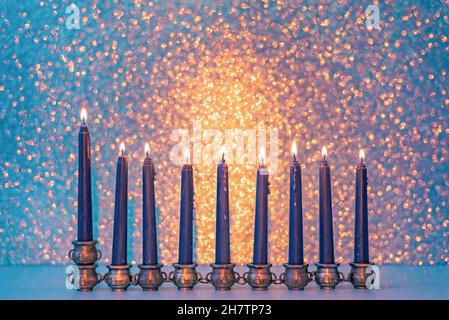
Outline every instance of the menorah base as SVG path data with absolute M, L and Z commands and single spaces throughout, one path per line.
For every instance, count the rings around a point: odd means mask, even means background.
M 343 280 L 339 271 L 338 270 L 339 264 L 326 264 L 316 263 L 315 281 L 320 287 L 320 289 L 327 290 L 332 290 Z
M 126 291 L 129 286 L 131 285 L 132 281 L 132 276 L 130 272 L 131 265 L 108 265 L 109 272 L 106 274 L 105 279 L 107 284 L 111 289 L 112 291 L 117 292 L 121 292 Z
M 254 290 L 260 291 L 267 290 L 270 285 L 271 285 L 273 281 L 273 277 L 270 269 L 272 265 L 270 264 L 256 265 L 258 264 L 247 264 L 249 270 L 247 274 L 247 282 L 252 288 Z
M 172 272 L 173 276 L 172 281 L 179 290 L 192 290 L 195 285 L 199 283 L 199 279 L 197 271 L 196 272 L 197 263 L 187 264 L 179 264 L 177 263 L 172 266 L 176 269 Z
M 95 286 L 100 282 L 100 275 L 96 271 L 97 266 L 96 262 L 102 258 L 102 252 L 96 248 L 97 240 L 93 240 L 91 241 L 71 241 L 74 247 L 69 251 L 68 256 L 76 265 L 77 271 L 73 274 L 68 275 L 73 276 L 72 280 L 73 288 L 77 288 L 79 291 L 84 292 L 92 291 Z
M 161 271 L 163 264 L 151 265 L 146 265 L 140 264 L 138 266 L 140 270 L 138 276 L 137 284 L 141 286 L 144 291 L 157 291 L 160 286 L 165 282 L 167 277 L 165 273 Z
M 368 267 L 374 265 L 373 263 L 353 263 L 355 262 L 351 263 L 350 262 L 351 270 L 349 274 L 349 280 L 354 287 L 354 288 L 359 289 L 367 289 L 367 285 L 366 284 L 367 278 L 370 274 L 366 273 Z
M 236 281 L 236 275 L 233 269 L 235 266 L 235 264 L 211 264 L 212 270 L 210 281 L 217 291 L 226 291 L 230 290 Z
M 284 274 L 283 283 L 287 286 L 289 290 L 303 290 L 310 281 L 312 281 L 308 271 L 308 264 L 294 265 L 284 264 L 285 270 Z

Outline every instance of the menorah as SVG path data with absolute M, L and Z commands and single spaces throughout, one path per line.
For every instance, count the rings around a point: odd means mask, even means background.
M 167 274 L 161 270 L 163 265 L 158 262 L 154 186 L 155 171 L 148 144 L 145 145 L 145 157 L 143 167 L 143 263 L 139 265 L 139 273 L 131 274 L 131 265 L 127 263 L 127 228 L 128 164 L 124 144 L 120 144 L 120 153 L 117 164 L 112 261 L 108 267 L 109 271 L 103 275 L 96 273 L 97 262 L 103 254 L 96 247 L 97 241 L 93 239 L 90 149 L 90 136 L 86 123 L 87 113 L 84 108 L 81 113 L 82 124 L 79 135 L 79 156 L 78 239 L 73 241 L 74 249 L 70 250 L 69 256 L 77 266 L 76 275 L 70 275 L 81 291 L 90 291 L 104 280 L 113 291 L 125 291 L 131 285 L 140 285 L 144 290 L 155 291 L 165 282 L 171 282 L 179 289 L 191 290 L 199 283 L 211 283 L 218 291 L 230 290 L 234 284 L 244 285 L 248 284 L 253 290 L 267 290 L 271 284 L 283 284 L 292 290 L 303 290 L 309 282 L 315 281 L 321 289 L 333 289 L 342 282 L 351 282 L 355 288 L 367 288 L 367 281 L 372 279 L 371 262 L 369 262 L 367 178 L 367 168 L 364 162 L 365 154 L 362 149 L 356 171 L 355 222 L 355 237 L 354 260 L 350 265 L 352 271 L 346 276 L 338 270 L 339 266 L 334 259 L 331 183 L 330 167 L 327 158 L 327 149 L 323 146 L 319 174 L 319 202 L 320 231 L 319 262 L 315 264 L 316 270 L 310 273 L 308 264 L 304 264 L 303 242 L 301 167 L 297 159 L 296 143 L 292 144 L 292 162 L 290 166 L 290 199 L 289 254 L 288 263 L 284 264 L 285 271 L 278 275 L 271 271 L 272 264 L 268 262 L 268 197 L 270 193 L 269 171 L 265 163 L 265 149 L 260 148 L 260 161 L 257 176 L 253 262 L 247 265 L 249 270 L 242 275 L 234 270 L 235 264 L 231 262 L 230 247 L 228 168 L 223 150 L 217 168 L 216 247 L 215 263 L 211 264 L 212 270 L 204 276 L 196 270 L 197 264 L 193 259 L 194 187 L 193 178 L 193 167 L 190 161 L 190 153 L 188 149 L 184 151 L 185 163 L 182 168 L 181 179 L 180 224 L 178 262 L 173 264 L 174 270 Z

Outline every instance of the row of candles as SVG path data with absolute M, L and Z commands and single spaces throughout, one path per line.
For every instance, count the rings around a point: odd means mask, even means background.
M 87 113 L 84 108 L 81 112 L 82 123 L 79 134 L 79 182 L 78 205 L 78 241 L 93 241 L 90 147 L 90 135 L 86 123 Z M 122 142 L 117 165 L 113 241 L 112 266 L 127 265 L 127 236 L 128 162 L 125 152 L 125 146 Z M 290 167 L 290 196 L 288 265 L 304 265 L 303 240 L 301 166 L 297 159 L 296 143 L 292 142 L 292 161 Z M 154 180 L 156 175 L 148 144 L 144 147 L 146 156 L 143 165 L 143 265 L 158 265 L 158 260 Z M 322 148 L 323 157 L 319 170 L 319 263 L 324 264 L 334 264 L 334 253 L 332 211 L 331 177 L 326 148 Z M 188 265 L 193 263 L 193 243 L 194 199 L 193 169 L 187 149 L 185 155 L 186 163 L 182 166 L 181 181 L 180 222 L 178 263 Z M 260 265 L 268 264 L 268 217 L 269 173 L 264 161 L 264 149 L 260 151 L 260 164 L 257 171 L 257 176 L 253 264 Z M 228 167 L 223 154 L 217 166 L 216 240 L 215 264 L 231 264 L 230 244 Z M 360 162 L 357 166 L 356 174 L 354 263 L 369 263 L 367 181 L 367 168 L 364 162 L 365 154 L 360 150 Z

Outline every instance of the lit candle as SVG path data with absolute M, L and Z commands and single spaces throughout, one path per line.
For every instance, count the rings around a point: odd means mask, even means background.
M 79 144 L 78 153 L 79 151 L 78 176 L 78 241 L 93 241 L 92 210 L 91 171 L 90 137 L 88 127 L 86 126 L 87 114 L 86 109 L 82 109 L 80 117 L 81 119 L 81 125 L 78 138 Z
M 150 147 L 148 143 L 145 144 L 145 151 L 146 157 L 143 166 L 143 233 L 143 265 L 158 265 L 157 242 L 156 220 L 155 205 L 155 192 L 154 188 L 155 170 L 153 162 L 150 156 Z
M 327 155 L 327 151 L 324 146 L 322 150 L 323 159 L 320 166 L 319 175 L 319 218 L 320 236 L 319 259 L 321 264 L 333 264 L 334 262 L 333 230 L 332 211 L 331 181 L 330 168 L 326 159 Z
M 192 166 L 190 163 L 190 154 L 187 148 L 184 153 L 185 159 L 185 163 L 182 169 L 181 190 L 180 222 L 179 245 L 179 264 L 193 264 L 193 227 L 194 195 L 193 172 Z
M 127 190 L 128 186 L 128 161 L 125 152 L 125 146 L 122 142 L 120 146 L 120 153 L 117 164 L 116 185 L 115 201 L 114 222 L 113 244 L 112 265 L 127 265 L 127 222 L 128 218 L 127 211 L 127 201 L 128 194 Z
M 293 159 L 290 168 L 290 208 L 289 231 L 289 264 L 294 265 L 301 265 L 304 263 L 303 258 L 303 234 L 302 211 L 302 194 L 301 171 L 301 167 L 297 159 L 297 152 L 296 143 L 293 141 L 292 148 L 292 153 Z
M 260 150 L 260 165 L 257 172 L 256 200 L 255 219 L 254 245 L 253 256 L 253 264 L 268 264 L 268 196 L 270 192 L 269 187 L 269 173 L 267 168 L 264 163 L 265 157 L 265 150 L 262 146 Z
M 354 263 L 369 263 L 369 251 L 368 228 L 368 210 L 367 181 L 367 168 L 364 162 L 365 156 L 364 150 L 360 150 L 359 157 L 360 155 L 360 162 L 357 166 L 356 175 L 356 186 L 355 209 L 355 228 L 354 251 Z
M 224 150 L 221 151 L 222 155 L 217 167 L 217 193 L 216 197 L 217 201 L 216 206 L 216 247 L 215 264 L 231 264 L 230 253 L 230 233 L 229 210 L 229 201 L 228 178 L 228 167 L 224 158 Z

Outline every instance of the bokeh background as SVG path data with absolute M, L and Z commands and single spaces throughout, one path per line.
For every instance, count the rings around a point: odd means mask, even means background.
M 129 232 L 130 261 L 141 262 L 141 169 L 144 143 L 149 140 L 157 170 L 160 254 L 163 263 L 173 263 L 177 258 L 180 168 L 169 161 L 170 134 L 174 128 L 191 129 L 193 120 L 201 121 L 203 127 L 220 129 L 265 127 L 279 130 L 279 170 L 271 178 L 270 217 L 270 259 L 274 264 L 286 261 L 288 238 L 288 172 L 291 142 L 296 139 L 303 168 L 305 253 L 307 262 L 316 262 L 318 250 L 318 169 L 321 147 L 327 145 L 332 166 L 335 248 L 338 262 L 347 263 L 352 260 L 353 234 L 354 171 L 360 147 L 366 148 L 369 171 L 371 260 L 380 264 L 447 264 L 449 260 L 449 155 L 448 141 L 449 1 L 379 1 L 381 30 L 366 30 L 364 9 L 373 2 L 364 0 L 264 1 L 130 1 L 21 1 L 1 0 L 0 11 L 0 264 L 59 264 L 68 262 L 66 255 L 76 234 L 77 190 L 77 138 L 80 108 L 87 107 L 92 141 L 95 232 L 105 255 L 102 263 L 109 263 L 111 247 L 115 168 L 119 142 L 125 140 L 130 157 Z M 232 256 L 236 263 L 251 261 L 256 165 L 230 165 Z M 197 262 L 210 263 L 214 258 L 215 224 L 215 166 L 199 164 L 195 166 L 197 246 Z M 82 10 L 80 30 L 66 28 L 66 8 L 73 2 Z

